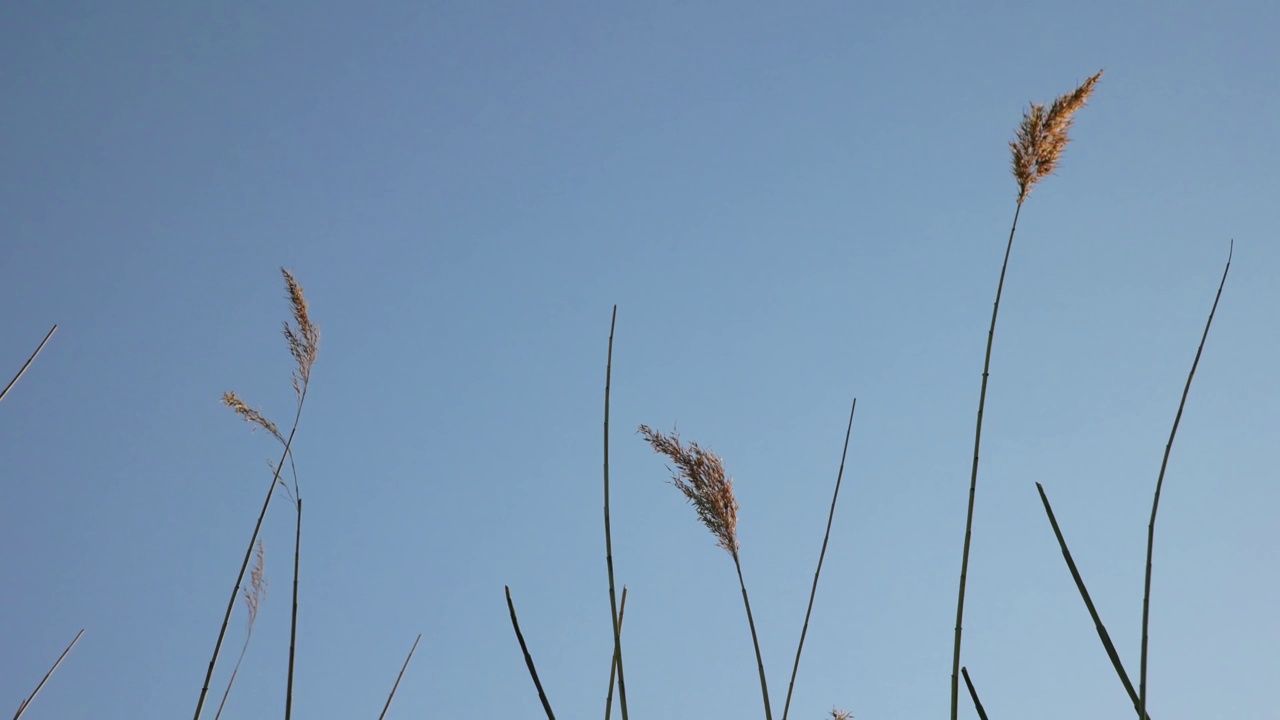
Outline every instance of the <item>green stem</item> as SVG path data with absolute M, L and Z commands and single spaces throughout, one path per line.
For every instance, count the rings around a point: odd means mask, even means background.
M 611 368 L 614 332 L 616 325 L 617 306 L 613 305 L 612 315 L 608 346 L 603 431 L 603 475 L 604 497 L 604 523 L 606 547 L 606 559 L 614 645 L 614 664 L 616 665 L 620 707 L 622 720 L 628 720 L 628 714 L 621 642 L 621 614 L 618 606 L 615 585 L 611 536 L 609 462 L 609 421 L 611 382 Z
M 853 402 L 846 432 L 840 465 L 831 503 L 828 520 L 815 573 L 808 604 L 787 693 L 782 719 L 787 720 L 802 650 L 812 611 L 821 569 L 827 548 L 839 491 L 841 484 L 856 405 L 856 397 Z
M 1021 198 L 1016 208 L 998 283 L 986 348 L 977 416 L 971 476 L 957 605 L 951 684 L 951 720 L 958 720 L 959 683 L 963 616 L 972 531 L 982 429 L 992 350 L 999 306 L 1018 218 L 1022 203 Z
M 758 642 L 758 638 L 740 565 L 739 557 L 737 551 L 732 551 L 732 555 L 739 581 L 748 620 L 757 662 L 765 712 L 766 720 L 772 720 L 771 708 L 762 656 Z
M 1233 249 L 1232 241 L 1227 262 L 1192 365 L 1187 378 L 1169 438 L 1165 448 L 1156 486 L 1148 529 L 1143 604 L 1138 717 L 1144 717 L 1147 705 L 1147 682 L 1149 638 L 1148 634 L 1154 536 L 1156 519 L 1163 482 L 1175 436 L 1181 420 L 1193 378 L 1202 354 L 1204 347 L 1229 271 Z

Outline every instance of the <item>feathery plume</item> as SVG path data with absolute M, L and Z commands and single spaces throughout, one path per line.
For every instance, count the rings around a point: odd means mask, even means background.
M 736 532 L 738 506 L 733 491 L 732 480 L 726 475 L 721 458 L 692 441 L 685 447 L 674 430 L 669 436 L 653 430 L 646 425 L 641 425 L 639 431 L 656 452 L 669 458 L 675 465 L 671 481 L 694 507 L 699 519 L 717 539 L 717 545 L 737 557 L 739 547 Z
M 297 365 L 293 380 L 295 392 L 301 394 L 302 390 L 309 381 L 311 369 L 318 355 L 319 329 L 309 320 L 308 307 L 302 288 L 288 269 L 280 268 L 286 283 L 293 315 L 294 326 L 287 321 L 283 322 L 283 333 Z
M 231 409 L 249 423 L 261 427 L 283 443 L 284 439 L 280 434 L 276 425 L 257 410 L 250 407 L 233 391 L 227 391 L 222 398 L 222 403 Z
M 1022 203 L 1033 187 L 1040 179 L 1053 173 L 1069 140 L 1069 131 L 1073 123 L 1073 115 L 1085 105 L 1104 71 L 1100 71 L 1071 92 L 1058 98 L 1048 107 L 1039 103 L 1032 103 L 1029 110 L 1025 112 L 1014 141 L 1010 143 L 1012 154 L 1012 170 L 1019 187 L 1018 204 Z

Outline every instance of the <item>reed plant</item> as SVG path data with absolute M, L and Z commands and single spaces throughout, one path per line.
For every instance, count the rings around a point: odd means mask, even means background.
M 1069 142 L 1069 132 L 1074 122 L 1074 116 L 1086 104 L 1103 72 L 1099 71 L 1084 82 L 1072 92 L 1059 97 L 1050 106 L 1034 102 L 1025 113 L 1010 147 L 1012 154 L 1012 171 L 1018 187 L 1014 214 L 999 276 L 987 338 L 976 421 L 964 539 L 963 544 L 954 634 L 950 714 L 951 720 L 957 720 L 961 663 L 962 632 L 983 423 L 996 325 L 1018 219 L 1024 202 L 1036 184 L 1055 171 Z
M 271 464 L 272 475 L 226 607 L 194 713 L 194 720 L 200 720 L 238 598 L 244 602 L 247 618 L 244 641 L 223 692 L 214 720 L 221 718 L 251 640 L 261 604 L 266 598 L 265 551 L 259 535 L 278 487 L 293 506 L 294 543 L 288 663 L 283 717 L 292 719 L 297 650 L 302 517 L 302 501 L 293 448 L 318 355 L 320 332 L 311 317 L 303 289 L 290 271 L 281 268 L 291 312 L 282 332 L 292 358 L 293 416 L 287 432 L 232 391 L 224 394 L 221 402 L 254 428 L 263 430 L 282 446 L 279 460 Z M 950 719 L 957 720 L 959 712 L 959 685 L 962 678 L 979 719 L 988 718 L 968 668 L 961 663 L 964 615 L 984 417 L 996 327 L 1020 212 L 1032 189 L 1059 167 L 1077 112 L 1086 105 L 1102 75 L 1101 71 L 1049 104 L 1032 103 L 1024 113 L 1010 145 L 1012 171 L 1017 187 L 1015 209 L 1002 261 L 987 335 L 976 418 L 952 648 Z M 720 456 L 696 442 L 682 440 L 677 431 L 661 432 L 640 424 L 638 433 L 654 452 L 668 460 L 671 483 L 693 508 L 697 519 L 733 561 L 753 647 L 765 720 L 774 720 L 765 663 L 743 573 L 735 485 Z M 1152 562 L 1157 514 L 1172 448 L 1231 265 L 1232 247 L 1184 387 L 1156 480 L 1147 535 L 1139 675 L 1135 687 L 1085 585 L 1042 484 L 1035 484 L 1055 538 L 1104 648 L 1140 720 L 1150 720 L 1148 683 L 1150 602 L 1152 590 Z M 616 690 L 621 719 L 629 720 L 622 634 L 628 588 L 617 591 L 610 496 L 610 411 L 614 338 L 617 325 L 617 308 L 612 307 L 605 372 L 603 431 L 603 507 L 605 558 L 612 638 L 604 719 L 611 718 Z M 841 490 L 857 403 L 852 403 L 828 515 L 780 719 L 787 720 Z M 510 586 L 504 589 L 510 620 L 526 666 L 548 720 L 556 718 L 519 622 Z M 84 633 L 82 629 L 16 711 L 18 720 Z M 406 670 L 423 636 L 417 635 L 378 717 L 385 718 Z M 55 325 L 0 394 L 1 401 L 25 373 L 57 329 Z M 830 720 L 849 720 L 854 716 L 846 710 L 832 707 Z

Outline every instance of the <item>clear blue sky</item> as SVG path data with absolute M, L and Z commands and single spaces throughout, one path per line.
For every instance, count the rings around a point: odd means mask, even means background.
M 1232 237 L 1236 259 L 1173 453 L 1156 539 L 1150 708 L 1154 717 L 1271 717 L 1279 671 L 1277 484 L 1280 140 L 1280 17 L 1271 3 L 731 3 L 13 3 L 0 9 L 0 369 L 6 382 L 53 322 L 61 329 L 0 409 L 0 572 L 8 584 L 0 619 L 0 705 L 16 706 L 79 627 L 87 633 L 29 713 L 28 718 L 184 718 L 191 711 L 276 449 L 217 402 L 231 388 L 281 423 L 292 411 L 280 265 L 295 269 L 324 338 L 296 448 L 305 506 L 296 711 L 300 718 L 375 717 L 416 633 L 425 636 L 392 708 L 392 717 L 539 717 L 541 713 L 507 618 L 502 585 L 510 584 L 551 701 L 566 719 L 602 713 L 611 644 L 601 521 L 600 424 L 609 309 L 618 303 L 613 406 L 614 535 L 618 580 L 630 587 L 624 646 L 633 718 L 762 717 L 754 662 L 732 564 L 669 484 L 665 467 L 633 431 L 641 423 L 680 431 L 723 455 L 738 487 L 743 566 L 779 711 L 825 521 L 850 399 L 859 399 L 848 468 L 791 716 L 815 720 L 835 703 L 864 719 L 946 717 L 954 607 L 983 343 L 1015 194 L 1006 146 L 1028 101 L 1048 101 L 1105 67 L 1059 172 L 1036 187 L 1023 211 L 994 350 L 966 622 L 965 658 L 993 717 L 1122 717 L 1131 712 L 1064 566 L 1033 487 L 1043 481 L 1122 657 L 1136 676 L 1147 514 L 1164 443 Z M 282 716 L 293 518 L 281 502 L 264 529 L 270 590 L 227 718 Z M 227 644 L 240 645 L 240 607 Z

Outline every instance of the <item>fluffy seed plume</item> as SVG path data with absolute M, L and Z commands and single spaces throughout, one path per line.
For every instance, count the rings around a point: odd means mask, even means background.
M 248 422 L 264 429 L 283 443 L 284 439 L 279 432 L 277 426 L 258 411 L 248 406 L 234 391 L 224 392 L 222 399 L 223 404 L 230 408 Z
M 283 333 L 297 365 L 293 380 L 294 391 L 301 395 L 302 389 L 309 381 L 311 369 L 318 355 L 319 329 L 309 320 L 308 307 L 302 288 L 288 269 L 280 268 L 286 284 L 293 315 L 293 326 L 287 321 L 283 323 Z
M 854 717 L 852 713 L 834 707 L 830 712 L 830 716 L 832 720 L 850 720 Z
M 267 588 L 267 582 L 264 572 L 264 546 L 260 539 L 257 544 L 256 557 L 256 563 L 251 572 L 251 579 L 250 586 L 242 589 L 243 596 L 248 612 L 248 624 L 251 631 L 256 619 L 260 605 L 266 594 Z
M 728 551 L 736 560 L 739 548 L 736 531 L 738 505 L 733 492 L 732 479 L 726 475 L 721 458 L 693 442 L 682 444 L 676 431 L 666 435 L 641 424 L 639 431 L 656 452 L 665 456 L 675 464 L 671 481 L 694 507 L 699 519 L 717 539 L 717 545 Z
M 1068 133 L 1073 123 L 1073 115 L 1085 105 L 1103 71 L 1089 78 L 1074 91 L 1058 98 L 1047 109 L 1043 104 L 1033 103 L 1025 113 L 1014 140 L 1010 145 L 1012 152 L 1012 170 L 1019 187 L 1018 204 L 1022 203 L 1033 187 L 1040 179 L 1053 173 L 1063 152 L 1069 141 Z

